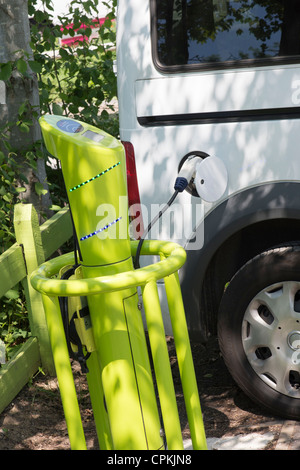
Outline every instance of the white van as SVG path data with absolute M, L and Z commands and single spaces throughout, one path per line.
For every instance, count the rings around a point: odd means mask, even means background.
M 226 189 L 218 199 L 210 203 L 198 197 L 192 185 L 177 197 L 174 210 L 164 215 L 161 223 L 151 229 L 149 238 L 164 237 L 178 240 L 187 249 L 187 261 L 180 273 L 181 284 L 191 339 L 205 340 L 209 335 L 218 333 L 221 351 L 232 376 L 247 394 L 273 412 L 294 419 L 300 416 L 300 281 L 300 0 L 121 0 L 118 6 L 117 41 L 118 92 L 120 120 L 120 135 L 128 154 L 129 195 L 131 204 L 141 202 L 145 227 L 160 206 L 169 200 L 182 159 L 191 152 L 199 152 L 203 159 L 215 155 L 225 166 L 228 178 Z

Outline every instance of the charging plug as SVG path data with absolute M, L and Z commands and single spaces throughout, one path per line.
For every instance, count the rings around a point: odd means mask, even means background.
M 201 161 L 203 159 L 195 155 L 191 155 L 191 156 L 187 158 L 183 164 L 175 181 L 174 189 L 178 191 L 178 192 L 182 192 L 187 187 L 195 172 L 197 163 Z

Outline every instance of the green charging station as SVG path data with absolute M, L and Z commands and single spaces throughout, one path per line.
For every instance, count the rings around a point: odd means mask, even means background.
M 46 148 L 54 156 L 60 160 L 74 227 L 76 242 L 76 251 L 44 263 L 31 277 L 32 284 L 42 295 L 56 370 L 72 449 L 85 449 L 86 445 L 70 363 L 70 353 L 65 334 L 65 328 L 61 313 L 61 299 L 67 299 L 67 306 L 73 316 L 75 310 L 75 328 L 85 350 L 87 377 L 100 449 L 135 450 L 183 449 L 183 444 L 156 283 L 157 279 L 164 279 L 187 412 L 194 449 L 206 449 L 204 427 L 177 272 L 185 260 L 185 251 L 179 246 L 171 242 L 145 241 L 141 254 L 160 255 L 160 262 L 134 270 L 132 259 L 137 248 L 137 242 L 130 239 L 128 232 L 129 227 L 125 153 L 122 144 L 110 135 L 88 124 L 60 116 L 46 115 L 39 120 Z M 141 289 L 152 359 L 157 382 L 158 400 L 156 397 L 138 295 L 137 287 Z M 69 277 L 63 276 L 70 268 L 73 274 Z M 164 442 L 161 433 L 162 427 L 166 438 Z

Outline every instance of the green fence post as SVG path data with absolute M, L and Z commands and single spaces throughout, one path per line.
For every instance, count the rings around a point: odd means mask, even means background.
M 29 281 L 29 277 L 36 268 L 45 261 L 43 248 L 41 238 L 41 234 L 37 214 L 32 204 L 16 204 L 14 214 L 14 226 L 17 243 L 22 246 L 27 270 L 27 276 L 23 282 L 26 297 L 30 326 L 32 335 L 38 338 L 39 344 L 42 367 L 51 375 L 55 375 L 55 371 L 49 337 L 43 305 L 41 296 L 31 285 Z

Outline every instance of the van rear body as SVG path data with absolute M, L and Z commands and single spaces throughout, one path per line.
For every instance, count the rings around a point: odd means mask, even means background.
M 144 227 L 171 196 L 180 164 L 186 154 L 195 151 L 203 152 L 203 158 L 215 156 L 222 160 L 229 175 L 226 190 L 217 201 L 208 202 L 187 191 L 180 195 L 170 213 L 165 213 L 160 224 L 151 229 L 150 238 L 172 239 L 181 243 L 187 251 L 187 262 L 179 273 L 191 339 L 206 340 L 209 335 L 216 334 L 220 314 L 221 344 L 234 341 L 230 335 L 224 340 L 224 329 L 230 330 L 230 316 L 226 323 L 223 311 L 229 308 L 224 292 L 232 278 L 245 275 L 247 263 L 258 263 L 257 258 L 277 247 L 298 245 L 300 228 L 300 2 L 293 0 L 123 0 L 119 2 L 117 23 L 117 72 L 121 141 L 130 142 L 133 149 Z M 298 398 L 294 369 L 286 365 L 280 373 L 289 376 L 284 381 L 289 384 L 280 388 L 279 384 L 284 378 L 278 377 L 269 364 L 276 356 L 274 343 L 260 345 L 258 324 L 248 319 L 247 304 L 239 317 L 237 314 L 240 353 L 245 355 L 246 362 L 262 387 L 268 387 L 288 400 L 282 407 L 286 410 L 291 399 Z M 289 318 L 284 345 L 289 344 L 285 353 L 288 363 L 294 351 L 290 339 L 299 328 Z M 270 331 L 279 321 L 266 300 L 261 301 L 261 306 L 268 307 L 273 321 L 264 325 L 258 300 L 256 318 L 260 318 L 264 328 L 267 324 Z M 271 284 L 267 278 L 261 281 L 261 289 L 268 299 Z M 296 306 L 300 283 L 294 286 L 291 295 Z M 229 366 L 233 354 L 224 347 L 223 353 Z M 291 268 L 291 278 L 300 282 L 300 276 Z M 250 338 L 256 337 L 250 353 L 247 348 Z M 249 293 L 248 305 L 258 296 Z M 268 370 L 260 373 L 258 361 Z M 246 276 L 245 289 L 252 283 Z M 262 348 L 271 352 L 262 357 Z M 249 385 L 240 384 L 245 390 Z M 284 283 L 291 281 L 283 278 Z

